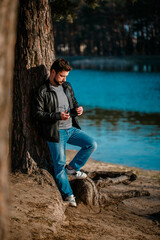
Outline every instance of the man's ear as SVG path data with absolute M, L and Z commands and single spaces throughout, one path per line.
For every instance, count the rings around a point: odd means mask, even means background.
M 52 70 L 52 74 L 55 74 L 56 72 L 53 68 Z
M 54 77 L 56 74 L 56 72 L 53 68 L 51 73 Z

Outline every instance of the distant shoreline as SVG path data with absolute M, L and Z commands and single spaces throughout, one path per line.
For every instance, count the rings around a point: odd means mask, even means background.
M 160 56 L 109 56 L 105 56 L 107 57 L 101 56 L 57 56 L 59 57 L 63 57 L 69 61 L 74 68 L 83 69 L 97 69 L 102 70 L 119 71 L 123 71 L 144 72 L 160 72 Z

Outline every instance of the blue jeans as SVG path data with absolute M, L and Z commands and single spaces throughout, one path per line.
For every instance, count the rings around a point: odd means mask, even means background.
M 77 171 L 81 169 L 80 168 L 84 166 L 91 154 L 97 147 L 97 145 L 95 141 L 84 132 L 81 130 L 74 127 L 73 127 L 69 129 L 61 129 L 59 130 L 60 134 L 60 140 L 58 143 L 52 142 L 47 141 L 50 150 L 52 161 L 53 161 L 54 173 L 57 185 L 64 199 L 69 196 L 73 194 L 65 169 L 66 159 L 65 153 L 66 143 L 81 147 L 80 151 L 78 152 L 74 158 L 69 164 L 71 167 Z

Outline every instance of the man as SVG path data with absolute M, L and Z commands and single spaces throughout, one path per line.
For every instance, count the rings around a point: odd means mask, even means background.
M 58 187 L 61 193 L 64 200 L 69 202 L 70 206 L 77 206 L 67 175 L 72 175 L 76 178 L 83 179 L 87 177 L 86 173 L 80 171 L 81 167 L 86 163 L 92 152 L 96 149 L 97 145 L 95 141 L 80 129 L 78 122 L 77 116 L 82 115 L 83 111 L 83 107 L 78 105 L 72 88 L 70 83 L 66 82 L 66 78 L 72 69 L 69 63 L 62 58 L 58 58 L 51 66 L 50 75 L 49 79 L 39 88 L 37 93 L 35 97 L 35 106 L 34 115 L 40 126 L 42 136 L 46 139 L 49 147 L 53 163 L 55 179 Z M 76 155 L 72 161 L 66 166 L 66 158 L 65 153 L 66 143 L 67 143 L 81 147 L 80 151 Z

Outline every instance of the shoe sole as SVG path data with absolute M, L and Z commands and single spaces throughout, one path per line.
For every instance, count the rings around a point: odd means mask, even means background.
M 78 206 L 70 203 L 69 202 L 69 206 L 72 207 L 76 207 Z
M 67 173 L 68 176 L 71 176 L 75 178 L 76 179 L 85 179 L 89 176 L 83 177 L 77 177 L 73 174 L 69 174 Z
M 88 177 L 75 177 L 75 179 L 86 179 Z
M 65 204 L 72 207 L 77 207 L 77 206 L 76 202 L 75 204 L 68 201 L 65 201 Z

